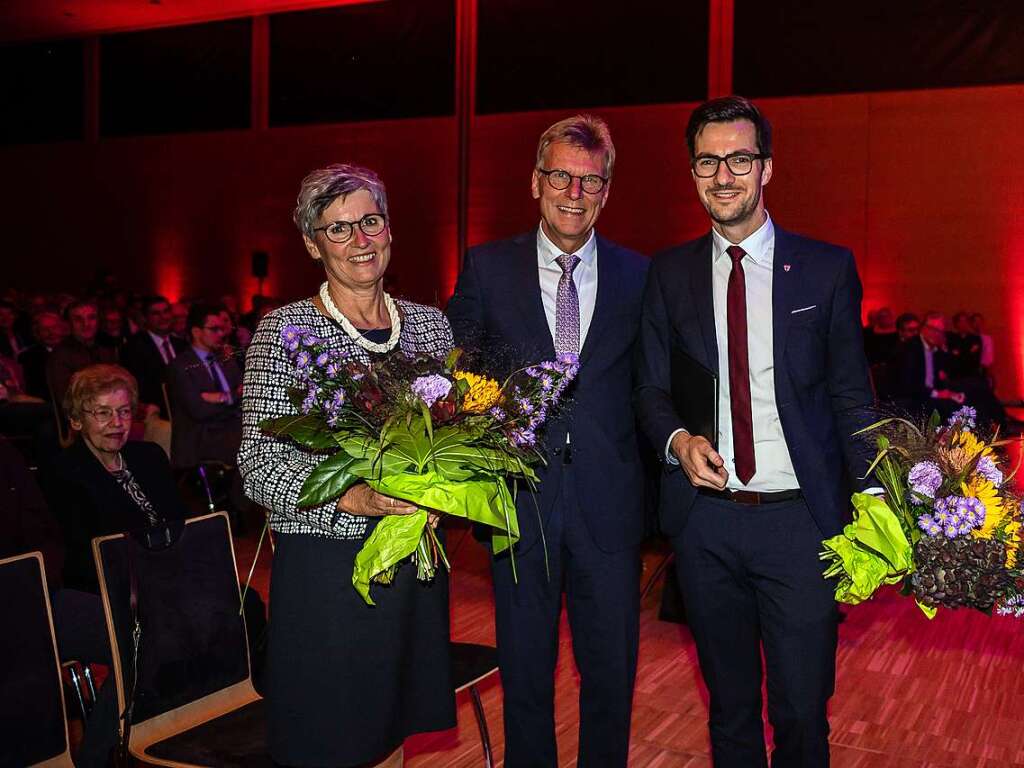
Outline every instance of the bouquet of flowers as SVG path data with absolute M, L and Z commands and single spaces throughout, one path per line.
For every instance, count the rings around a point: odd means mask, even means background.
M 288 393 L 299 414 L 265 420 L 260 426 L 269 434 L 286 437 L 325 457 L 303 484 L 298 505 L 315 506 L 336 499 L 357 482 L 364 482 L 380 493 L 416 504 L 420 509 L 412 515 L 383 516 L 356 557 L 352 584 L 371 606 L 370 582 L 390 583 L 400 562 L 411 556 L 421 581 L 433 578 L 439 560 L 448 566 L 441 544 L 428 520 L 428 512 L 444 512 L 491 526 L 494 553 L 510 550 L 519 535 L 515 504 L 507 480 L 537 481 L 532 465 L 543 460 L 536 435 L 579 370 L 577 356 L 567 355 L 516 371 L 503 383 L 460 367 L 461 350 L 455 349 L 444 361 L 427 356 L 411 357 L 398 350 L 375 358 L 368 365 L 330 348 L 308 331 L 290 325 L 282 330 L 282 340 L 296 368 L 296 381 Z
M 903 583 L 904 594 L 912 595 L 929 619 L 942 607 L 968 607 L 1004 615 L 1024 616 L 1024 558 L 1021 554 L 1021 501 L 1009 488 L 1012 477 L 1003 474 L 1004 457 L 996 450 L 1007 443 L 995 435 L 987 442 L 977 435 L 975 409 L 963 406 L 943 425 L 936 414 L 924 425 L 894 417 L 881 420 L 862 431 L 877 431 L 878 452 L 872 466 L 885 490 L 885 500 L 865 494 L 853 494 L 854 519 L 840 535 L 825 540 L 821 559 L 829 563 L 824 577 L 838 577 L 835 600 L 853 605 L 871 597 L 884 584 Z

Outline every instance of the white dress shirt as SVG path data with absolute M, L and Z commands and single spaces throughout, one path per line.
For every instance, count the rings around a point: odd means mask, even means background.
M 573 272 L 572 278 L 577 290 L 579 301 L 580 328 L 579 339 L 581 351 L 593 318 L 596 301 L 598 278 L 596 237 L 593 229 L 587 242 L 574 253 L 580 260 Z M 552 340 L 555 340 L 556 330 L 557 289 L 563 270 L 556 260 L 564 252 L 557 248 L 545 234 L 541 225 L 537 235 L 537 255 L 541 295 L 545 314 Z
M 153 341 L 165 363 L 168 364 L 177 356 L 173 345 L 170 341 L 170 336 L 162 337 L 152 332 L 147 330 L 147 332 Z M 167 347 L 164 346 L 166 340 Z
M 745 280 L 747 313 L 748 359 L 756 472 L 746 486 L 736 475 L 733 443 L 728 356 L 727 293 L 732 261 L 727 252 L 732 243 L 712 228 L 712 251 L 713 299 L 719 366 L 719 420 L 718 449 L 729 475 L 726 485 L 727 489 L 769 492 L 798 489 L 799 485 L 782 429 L 775 397 L 772 290 L 775 232 L 768 212 L 760 228 L 738 244 L 745 252 L 742 262 Z M 678 430 L 670 434 L 665 456 L 672 463 L 679 463 L 669 449 Z

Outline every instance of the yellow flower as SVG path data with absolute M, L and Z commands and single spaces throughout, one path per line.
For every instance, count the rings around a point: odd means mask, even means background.
M 1007 537 L 1005 542 L 1006 550 L 1006 568 L 1015 568 L 1021 543 L 1021 525 L 1017 520 L 1006 525 L 1006 529 Z
M 985 505 L 985 520 L 983 525 L 980 529 L 976 529 L 971 533 L 977 538 L 989 539 L 1004 518 L 1004 505 L 996 487 L 988 480 L 979 476 L 975 475 L 970 482 L 962 484 L 963 496 L 977 498 Z
M 945 460 L 955 474 L 961 472 L 979 455 L 991 455 L 993 452 L 991 448 L 977 438 L 969 431 L 964 430 L 955 433 L 952 438 L 948 447 L 942 450 Z
M 472 413 L 484 413 L 490 408 L 500 403 L 502 396 L 502 391 L 497 381 L 467 371 L 456 371 L 454 375 L 456 379 L 465 381 L 470 385 L 463 399 L 463 410 Z

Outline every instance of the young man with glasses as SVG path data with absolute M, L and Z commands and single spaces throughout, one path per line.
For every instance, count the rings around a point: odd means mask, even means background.
M 580 686 L 579 766 L 626 766 L 638 640 L 639 545 L 643 532 L 643 478 L 630 399 L 632 380 L 631 364 L 647 263 L 644 258 L 597 235 L 593 228 L 608 198 L 615 156 L 608 128 L 599 118 L 581 115 L 558 122 L 541 135 L 531 183 L 532 196 L 539 202 L 541 220 L 538 228 L 508 240 L 475 247 L 468 252 L 448 313 L 458 345 L 480 353 L 483 362 L 500 368 L 499 359 L 509 357 L 507 368 L 553 359 L 557 353 L 579 354 L 580 372 L 569 394 L 572 405 L 548 426 L 542 439 L 549 463 L 537 469 L 540 481 L 534 493 L 521 487 L 517 501 L 521 539 L 515 554 L 515 576 L 508 556 L 493 558 L 497 642 L 504 690 L 505 766 L 557 766 L 554 718 L 554 680 L 562 599 L 565 592 Z
M 697 196 L 711 217 L 709 234 L 658 255 L 653 259 L 644 302 L 636 407 L 647 436 L 664 454 L 660 509 L 662 529 L 670 535 L 677 559 L 679 578 L 703 676 L 710 693 L 709 722 L 715 768 L 768 768 L 762 714 L 762 650 L 767 674 L 768 714 L 774 730 L 774 768 L 827 766 L 829 762 L 827 704 L 834 687 L 838 611 L 818 558 L 821 540 L 839 533 L 849 505 L 849 478 L 863 477 L 869 465 L 867 447 L 852 435 L 869 422 L 872 396 L 860 322 L 861 287 L 850 250 L 788 233 L 775 225 L 765 209 L 764 188 L 772 177 L 771 129 L 757 107 L 741 97 L 726 97 L 699 105 L 688 122 L 687 139 Z M 681 419 L 673 399 L 672 359 L 678 349 L 718 377 L 717 403 L 705 403 L 705 410 L 717 409 L 717 434 L 700 434 Z

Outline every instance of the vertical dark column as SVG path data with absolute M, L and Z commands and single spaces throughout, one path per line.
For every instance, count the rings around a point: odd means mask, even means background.
M 470 144 L 472 123 L 475 110 L 476 53 L 477 31 L 477 0 L 456 0 L 456 92 L 455 97 L 458 145 L 457 236 L 457 252 L 445 271 L 457 275 L 464 254 L 468 246 L 468 227 L 470 171 Z
M 734 0 L 709 0 L 708 88 L 708 99 L 715 98 L 731 94 L 733 89 Z
M 88 142 L 95 142 L 99 140 L 100 112 L 100 46 L 98 37 L 92 36 L 84 40 L 83 51 L 83 75 L 84 81 L 83 106 L 83 139 Z
M 268 128 L 269 122 L 269 19 L 267 15 L 252 16 L 251 75 L 251 99 L 250 103 L 251 115 L 250 127 L 254 130 L 264 130 Z

